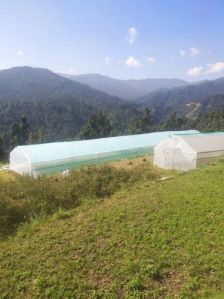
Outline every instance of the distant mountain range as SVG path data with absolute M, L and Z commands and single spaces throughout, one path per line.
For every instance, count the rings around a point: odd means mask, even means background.
M 119 98 L 108 95 L 100 91 L 83 84 L 67 79 L 52 72 L 46 69 L 26 67 L 18 67 L 0 71 L 0 135 L 9 130 L 11 126 L 15 121 L 19 121 L 22 114 L 26 114 L 33 129 L 42 128 L 45 132 L 45 140 L 50 141 L 57 140 L 74 139 L 82 126 L 86 124 L 92 114 L 101 111 L 106 113 L 117 133 L 125 132 L 129 125 L 140 113 L 137 109 L 134 104 L 128 103 Z
M 224 107 L 224 103 L 222 95 L 224 95 L 224 78 L 222 78 L 210 81 L 208 80 L 192 83 L 177 79 L 154 79 L 132 80 L 119 80 L 97 74 L 87 74 L 74 76 L 66 75 L 66 77 L 88 85 L 112 95 L 116 95 L 123 99 L 128 100 L 135 104 L 138 109 L 141 110 L 146 107 L 150 107 L 154 113 L 154 119 L 158 122 L 167 118 L 174 111 L 178 113 L 179 115 L 194 118 L 201 112 Z
M 179 115 L 194 118 L 201 112 L 210 111 L 224 108 L 224 77 L 216 80 L 191 83 L 176 79 L 119 80 L 99 75 L 92 74 L 75 76 L 62 76 L 54 73 L 46 69 L 26 67 L 18 67 L 0 71 L 0 136 L 9 131 L 13 123 L 20 120 L 22 114 L 26 114 L 33 130 L 43 129 L 44 133 L 44 141 L 50 141 L 74 139 L 80 130 L 87 122 L 92 114 L 102 111 L 108 116 L 114 129 L 114 134 L 125 134 L 129 133 L 129 128 L 135 119 L 142 115 L 144 108 L 149 107 L 153 113 L 154 120 L 158 123 L 167 119 L 171 113 L 175 112 Z
M 139 97 L 141 97 L 151 92 L 158 90 L 162 88 L 167 88 L 167 89 L 175 87 L 184 86 L 190 83 L 183 80 L 177 79 L 153 79 L 131 80 L 122 80 L 116 79 L 98 74 L 86 74 L 82 75 L 62 75 L 66 77 L 79 83 L 86 84 L 91 87 L 99 90 L 113 96 L 116 96 L 125 100 L 133 100 Z
M 160 120 L 165 118 L 171 113 L 175 111 L 181 115 L 189 116 L 193 117 L 197 115 L 203 111 L 208 111 L 219 108 L 224 108 L 224 78 L 220 78 L 215 80 L 209 81 L 204 81 L 196 84 L 173 88 L 169 89 L 159 90 L 148 94 L 140 98 L 136 99 L 135 104 L 141 109 L 146 107 L 150 107 L 154 109 L 157 120 L 161 121 Z

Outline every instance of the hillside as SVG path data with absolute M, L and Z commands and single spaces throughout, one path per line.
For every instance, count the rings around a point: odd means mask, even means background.
M 143 94 L 139 92 L 139 90 L 135 88 L 130 86 L 123 81 L 98 74 L 85 74 L 83 75 L 63 75 L 66 77 L 70 79 L 83 84 L 87 84 L 89 86 L 93 88 L 95 88 L 112 96 L 116 96 L 126 100 L 131 99 L 133 99 Z
M 129 80 L 125 80 L 126 84 L 135 88 L 139 90 L 139 92 L 145 95 L 148 93 L 149 93 L 162 89 L 167 89 L 185 86 L 189 85 L 190 83 L 186 81 L 179 79 L 170 79 L 162 78 L 160 79 L 147 79 L 135 80 L 131 79 Z
M 144 96 L 149 93 L 162 88 L 169 88 L 182 86 L 188 84 L 186 81 L 178 79 L 150 79 L 128 80 L 122 80 L 116 79 L 98 74 L 85 74 L 81 75 L 63 75 L 66 77 L 81 83 L 86 84 L 101 91 L 111 95 L 116 96 L 125 100 L 132 100 L 138 97 Z
M 139 107 L 143 108 L 147 107 L 151 107 L 155 110 L 155 114 L 157 119 L 161 119 L 165 118 L 170 114 L 175 111 L 182 115 L 187 115 L 185 114 L 195 112 L 207 111 L 213 108 L 220 108 L 224 106 L 223 96 L 224 94 L 224 78 L 214 80 L 210 81 L 204 81 L 200 83 L 181 87 L 161 90 L 153 92 L 143 97 L 137 99 L 135 102 Z M 216 97 L 218 99 L 216 102 Z
M 33 220 L 32 224 L 24 225 L 14 237 L 0 243 L 0 280 L 1 298 L 185 298 L 224 298 L 224 273 L 223 269 L 224 233 L 224 193 L 223 189 L 224 169 L 223 161 L 217 164 L 184 174 L 175 174 L 169 179 L 161 181 L 156 177 L 135 182 L 128 186 L 123 185 L 122 189 L 109 196 L 97 200 L 94 196 L 86 198 L 80 206 L 70 211 L 59 211 L 51 217 Z
M 45 131 L 45 141 L 63 140 L 75 137 L 81 128 L 88 120 L 92 114 L 101 111 L 105 112 L 110 119 L 114 128 L 120 132 L 129 125 L 126 125 L 136 117 L 139 113 L 136 109 L 133 104 L 129 104 L 116 97 L 113 97 L 87 86 L 60 76 L 48 70 L 28 67 L 19 67 L 0 71 L 0 135 L 8 131 L 11 127 L 13 123 L 20 120 L 22 114 L 26 114 L 32 130 L 41 129 Z
M 0 154 L 2 146 L 5 158 L 10 149 L 16 144 L 22 144 L 17 142 L 13 142 L 13 137 L 11 133 L 12 125 L 18 125 L 23 115 L 27 115 L 29 126 L 29 135 L 27 139 L 29 143 L 73 140 L 79 136 L 80 131 L 88 122 L 93 114 L 102 112 L 109 122 L 111 130 L 110 135 L 119 135 L 128 134 L 132 129 L 135 132 L 146 132 L 152 130 L 158 130 L 161 122 L 163 122 L 175 111 L 178 116 L 186 116 L 191 119 L 196 119 L 200 114 L 223 108 L 224 82 L 223 78 L 212 81 L 206 81 L 192 85 L 160 90 L 152 92 L 148 95 L 137 100 L 127 102 L 115 96 L 111 96 L 98 90 L 58 75 L 46 69 L 26 67 L 17 67 L 10 69 L 0 71 Z M 117 86 L 128 86 L 127 90 L 134 96 L 135 93 L 132 88 L 145 93 L 148 87 L 153 86 L 158 89 L 163 79 L 155 81 L 150 79 L 142 80 L 116 80 L 98 75 L 80 75 L 80 78 L 92 78 L 93 82 L 101 82 L 101 87 L 108 89 L 110 85 L 111 91 L 116 90 Z M 140 122 L 146 121 L 143 111 L 146 106 L 152 109 L 150 124 L 146 129 Z M 183 128 L 178 125 L 174 129 L 181 129 L 192 128 L 192 124 L 186 124 Z M 163 84 L 174 84 L 172 80 L 168 81 L 165 78 Z M 185 84 L 181 81 L 177 82 L 175 84 Z M 212 126 L 214 130 L 221 127 Z M 116 83 L 114 86 L 110 80 Z M 200 129 L 206 129 L 203 125 Z

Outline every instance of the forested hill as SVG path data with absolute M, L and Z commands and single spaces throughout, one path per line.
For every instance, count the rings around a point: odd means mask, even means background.
M 118 98 L 106 94 L 82 84 L 73 81 L 60 76 L 48 70 L 44 69 L 25 67 L 14 68 L 0 71 L 0 136 L 8 132 L 14 123 L 19 121 L 24 113 L 27 117 L 32 131 L 41 129 L 44 136 L 41 141 L 65 140 L 70 138 L 74 139 L 77 134 L 94 113 L 102 112 L 106 114 L 116 132 L 113 133 L 119 134 L 124 131 L 139 113 L 133 104 L 129 104 Z
M 161 90 L 152 93 L 135 101 L 129 102 L 102 92 L 87 85 L 79 83 L 54 73 L 46 69 L 26 67 L 18 67 L 0 71 L 0 160 L 3 155 L 2 148 L 5 157 L 14 146 L 22 144 L 72 140 L 78 138 L 89 139 L 133 133 L 136 134 L 159 130 L 184 129 L 196 128 L 208 130 L 223 129 L 224 87 L 224 78 L 216 80 L 203 82 L 181 87 Z M 148 81 L 142 82 L 142 92 L 145 91 L 144 86 Z M 130 80 L 135 84 L 138 80 Z M 215 111 L 215 114 L 208 114 Z
M 193 117 L 193 114 L 209 110 L 215 108 L 223 108 L 224 106 L 223 96 L 224 92 L 224 78 L 214 80 L 210 81 L 204 81 L 200 83 L 194 84 L 188 86 L 184 86 L 176 88 L 166 89 L 161 90 L 151 93 L 146 96 L 137 99 L 135 102 L 138 107 L 142 109 L 146 107 L 150 107 L 154 109 L 156 115 L 158 120 L 164 119 L 174 111 L 183 116 L 187 115 L 190 113 Z
M 188 82 L 178 79 L 150 79 L 128 80 L 121 80 L 113 78 L 99 74 L 85 74 L 81 75 L 63 75 L 66 77 L 76 81 L 82 83 L 86 84 L 101 91 L 111 95 L 119 97 L 126 100 L 132 100 L 139 97 L 143 96 L 149 93 L 162 88 L 169 88 L 187 85 Z
M 116 97 L 112 97 L 90 87 L 84 84 L 79 83 L 65 78 L 47 69 L 26 67 L 16 67 L 9 69 L 0 71 L 0 101 L 3 100 L 22 101 L 26 100 L 31 101 L 42 101 L 47 98 L 53 98 L 63 96 L 68 96 L 73 97 L 75 102 L 78 98 L 84 100 L 87 104 L 90 99 L 92 103 L 95 99 L 99 103 L 106 103 L 104 102 L 117 103 L 122 101 Z
M 139 90 L 134 87 L 130 86 L 127 84 L 122 80 L 120 80 L 101 75 L 102 74 L 94 74 L 72 75 L 68 75 L 64 74 L 65 77 L 83 84 L 86 84 L 91 87 L 99 90 L 113 96 L 117 96 L 123 99 L 127 100 L 136 98 L 140 96 L 142 96 L 142 94 Z

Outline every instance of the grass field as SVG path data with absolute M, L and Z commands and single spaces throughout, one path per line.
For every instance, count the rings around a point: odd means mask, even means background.
M 138 166 L 140 166 L 148 163 L 152 164 L 152 156 L 149 155 L 143 156 L 132 159 L 126 159 L 118 161 L 114 161 L 107 164 L 109 165 L 116 168 L 117 169 L 132 169 Z
M 35 219 L 29 224 L 22 225 L 16 235 L 7 240 L 1 242 L 0 251 L 0 298 L 218 298 L 224 298 L 224 191 L 223 187 L 224 173 L 224 163 L 220 162 L 214 165 L 183 174 L 176 174 L 169 179 L 162 181 L 157 177 L 134 182 L 130 185 L 125 184 L 110 196 L 85 200 L 77 208 L 65 211 L 61 210 L 50 216 Z
M 2 171 L 0 171 L 0 182 L 6 182 L 12 180 L 14 180 L 16 176 L 13 172 L 6 170 Z

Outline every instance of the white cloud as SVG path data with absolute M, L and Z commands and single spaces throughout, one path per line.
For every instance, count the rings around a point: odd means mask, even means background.
M 142 65 L 142 63 L 138 60 L 132 56 L 130 56 L 125 62 L 125 64 L 129 67 L 135 67 L 135 68 L 143 66 Z
M 112 57 L 105 57 L 105 63 L 108 67 L 109 66 L 114 62 L 114 58 Z
M 187 71 L 187 75 L 191 76 L 196 77 L 201 75 L 203 71 L 203 67 L 194 67 L 192 68 Z
M 207 71 L 205 72 L 210 73 L 219 73 L 223 71 L 224 71 L 224 62 L 219 62 L 212 64 L 208 64 L 207 67 Z
M 195 77 L 202 75 L 208 74 L 212 74 L 224 72 L 224 63 L 222 60 L 221 62 L 217 62 L 212 64 L 207 64 L 207 66 L 205 67 L 194 67 L 190 69 L 187 71 L 187 75 Z
M 186 55 L 186 51 L 182 49 L 180 49 L 179 52 L 181 57 L 184 57 Z
M 190 54 L 192 57 L 195 56 L 199 55 L 201 52 L 198 48 L 194 47 L 192 47 L 189 49 L 190 53 Z M 183 57 L 181 58 L 185 57 L 188 53 L 189 52 L 183 49 L 180 49 L 179 51 L 180 57 Z
M 148 56 L 150 57 L 147 57 L 147 62 L 151 64 L 154 64 L 156 62 L 156 58 L 152 57 Z
M 200 54 L 200 50 L 195 47 L 192 47 L 190 48 L 191 56 L 198 56 L 196 55 Z
M 17 55 L 22 56 L 25 54 L 20 50 L 17 50 Z
M 127 39 L 130 44 L 133 44 L 135 41 L 138 35 L 138 32 L 136 28 L 134 27 L 130 27 L 128 31 L 128 35 Z

